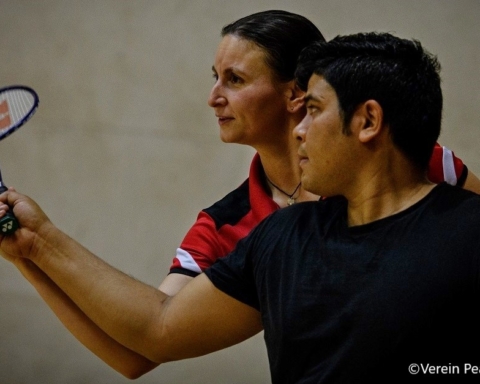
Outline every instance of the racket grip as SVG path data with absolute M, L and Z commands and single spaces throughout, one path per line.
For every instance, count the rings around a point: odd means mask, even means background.
M 1 218 L 0 219 L 0 233 L 4 235 L 8 235 L 13 233 L 17 230 L 19 226 L 18 221 L 11 210 L 10 210 Z M 7 189 L 4 185 L 0 186 L 0 194 L 6 191 Z

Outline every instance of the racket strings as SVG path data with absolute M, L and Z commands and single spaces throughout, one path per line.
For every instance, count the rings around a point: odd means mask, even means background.
M 35 103 L 34 97 L 29 92 L 22 90 L 10 90 L 4 94 L 2 99 L 0 99 L 1 112 L 0 120 L 5 122 L 4 124 L 0 124 L 0 132 L 5 131 L 16 125 L 30 113 Z

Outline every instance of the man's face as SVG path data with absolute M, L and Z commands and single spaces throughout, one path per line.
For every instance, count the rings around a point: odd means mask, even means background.
M 294 135 L 300 142 L 299 154 L 302 173 L 302 184 L 305 189 L 318 195 L 327 196 L 332 196 L 345 193 L 344 189 L 350 179 L 352 162 L 355 161 L 354 150 L 354 135 L 345 134 L 343 120 L 341 116 L 336 92 L 322 76 L 314 75 L 309 80 L 306 99 L 307 114 L 300 124 L 294 129 Z

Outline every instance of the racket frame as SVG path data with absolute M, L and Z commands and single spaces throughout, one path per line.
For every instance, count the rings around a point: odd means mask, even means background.
M 23 125 L 33 116 L 37 109 L 39 104 L 39 98 L 37 93 L 31 88 L 27 86 L 21 85 L 13 85 L 6 87 L 0 89 L 0 96 L 5 92 L 15 90 L 23 90 L 29 93 L 33 98 L 33 105 L 28 113 L 18 122 L 6 130 L 0 133 L 0 141 L 7 137 L 14 132 Z

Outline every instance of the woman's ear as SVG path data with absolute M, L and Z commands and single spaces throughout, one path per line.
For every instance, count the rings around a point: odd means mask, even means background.
M 355 112 L 352 121 L 356 121 L 357 134 L 360 141 L 366 143 L 379 136 L 383 129 L 384 124 L 383 119 L 383 110 L 380 104 L 375 100 L 367 100 L 358 107 Z

